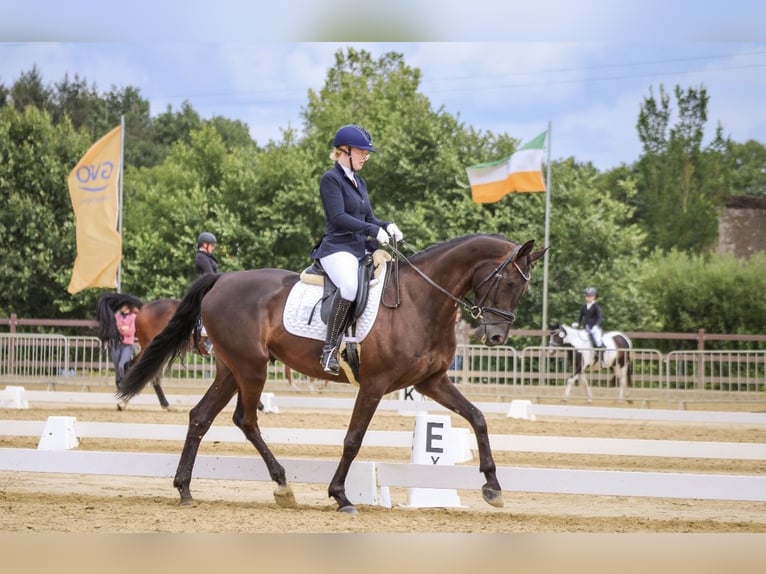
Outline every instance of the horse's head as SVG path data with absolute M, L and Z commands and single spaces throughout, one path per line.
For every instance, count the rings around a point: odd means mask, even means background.
M 549 335 L 549 346 L 554 347 L 562 346 L 568 344 L 568 336 L 569 334 L 566 327 L 560 323 L 553 323 L 549 325 L 550 332 Z
M 502 345 L 507 339 L 509 330 L 516 317 L 514 312 L 524 294 L 528 290 L 531 270 L 535 263 L 543 256 L 548 248 L 533 252 L 534 240 L 530 240 L 521 246 L 515 246 L 508 256 L 487 274 L 486 267 L 481 267 L 473 276 L 473 290 L 477 297 L 476 308 L 480 311 L 481 321 L 476 334 L 483 343 L 490 346 Z

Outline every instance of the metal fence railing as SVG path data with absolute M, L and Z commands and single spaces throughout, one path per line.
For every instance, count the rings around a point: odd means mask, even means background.
M 632 382 L 629 391 L 634 399 L 674 401 L 733 401 L 766 402 L 766 351 L 674 351 L 664 354 L 654 349 L 633 349 L 630 369 Z M 447 375 L 467 392 L 474 396 L 503 400 L 526 397 L 539 398 L 560 397 L 574 366 L 574 349 L 560 347 L 526 347 L 519 351 L 509 346 L 459 345 Z M 102 386 L 114 389 L 114 371 L 109 353 L 95 337 L 67 336 L 52 334 L 0 333 L 0 384 L 44 384 L 51 388 L 65 384 L 87 388 Z M 214 358 L 189 353 L 166 369 L 162 385 L 197 388 L 202 392 L 208 387 L 215 374 Z M 268 379 L 289 385 L 296 390 L 314 390 L 321 382 L 285 368 L 279 361 L 269 365 Z M 605 369 L 586 373 L 595 397 L 617 398 L 613 374 Z M 356 390 L 348 385 L 331 384 L 333 389 L 352 393 Z

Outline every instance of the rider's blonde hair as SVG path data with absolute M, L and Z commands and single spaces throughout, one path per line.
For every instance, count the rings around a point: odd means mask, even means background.
M 332 162 L 337 162 L 340 157 L 346 153 L 342 150 L 336 147 L 330 152 L 329 157 Z

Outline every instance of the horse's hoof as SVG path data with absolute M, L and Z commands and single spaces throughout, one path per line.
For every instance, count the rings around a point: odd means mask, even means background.
M 116 408 L 119 411 L 123 411 L 125 410 L 127 406 L 127 402 L 121 400 L 117 403 Z
M 196 507 L 197 505 L 196 501 L 192 498 L 191 497 L 187 498 L 182 498 L 179 503 L 179 507 Z
M 274 490 L 274 498 L 277 505 L 283 508 L 297 508 L 297 503 L 293 491 L 289 485 L 282 486 L 280 485 Z
M 485 484 L 482 488 L 482 494 L 485 501 L 492 506 L 498 508 L 504 507 L 504 502 L 502 494 L 502 491 L 493 489 Z
M 340 507 L 338 508 L 338 512 L 350 515 L 354 515 L 358 514 L 358 511 L 355 506 L 351 505 L 345 505 L 347 506 Z

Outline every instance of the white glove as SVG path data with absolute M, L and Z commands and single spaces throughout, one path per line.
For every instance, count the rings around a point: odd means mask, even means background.
M 376 238 L 380 245 L 386 245 L 389 243 L 389 239 L 390 239 L 389 235 L 382 227 L 378 230 Z
M 395 223 L 390 223 L 386 229 L 389 235 L 393 237 L 397 242 L 403 240 L 403 234 Z

